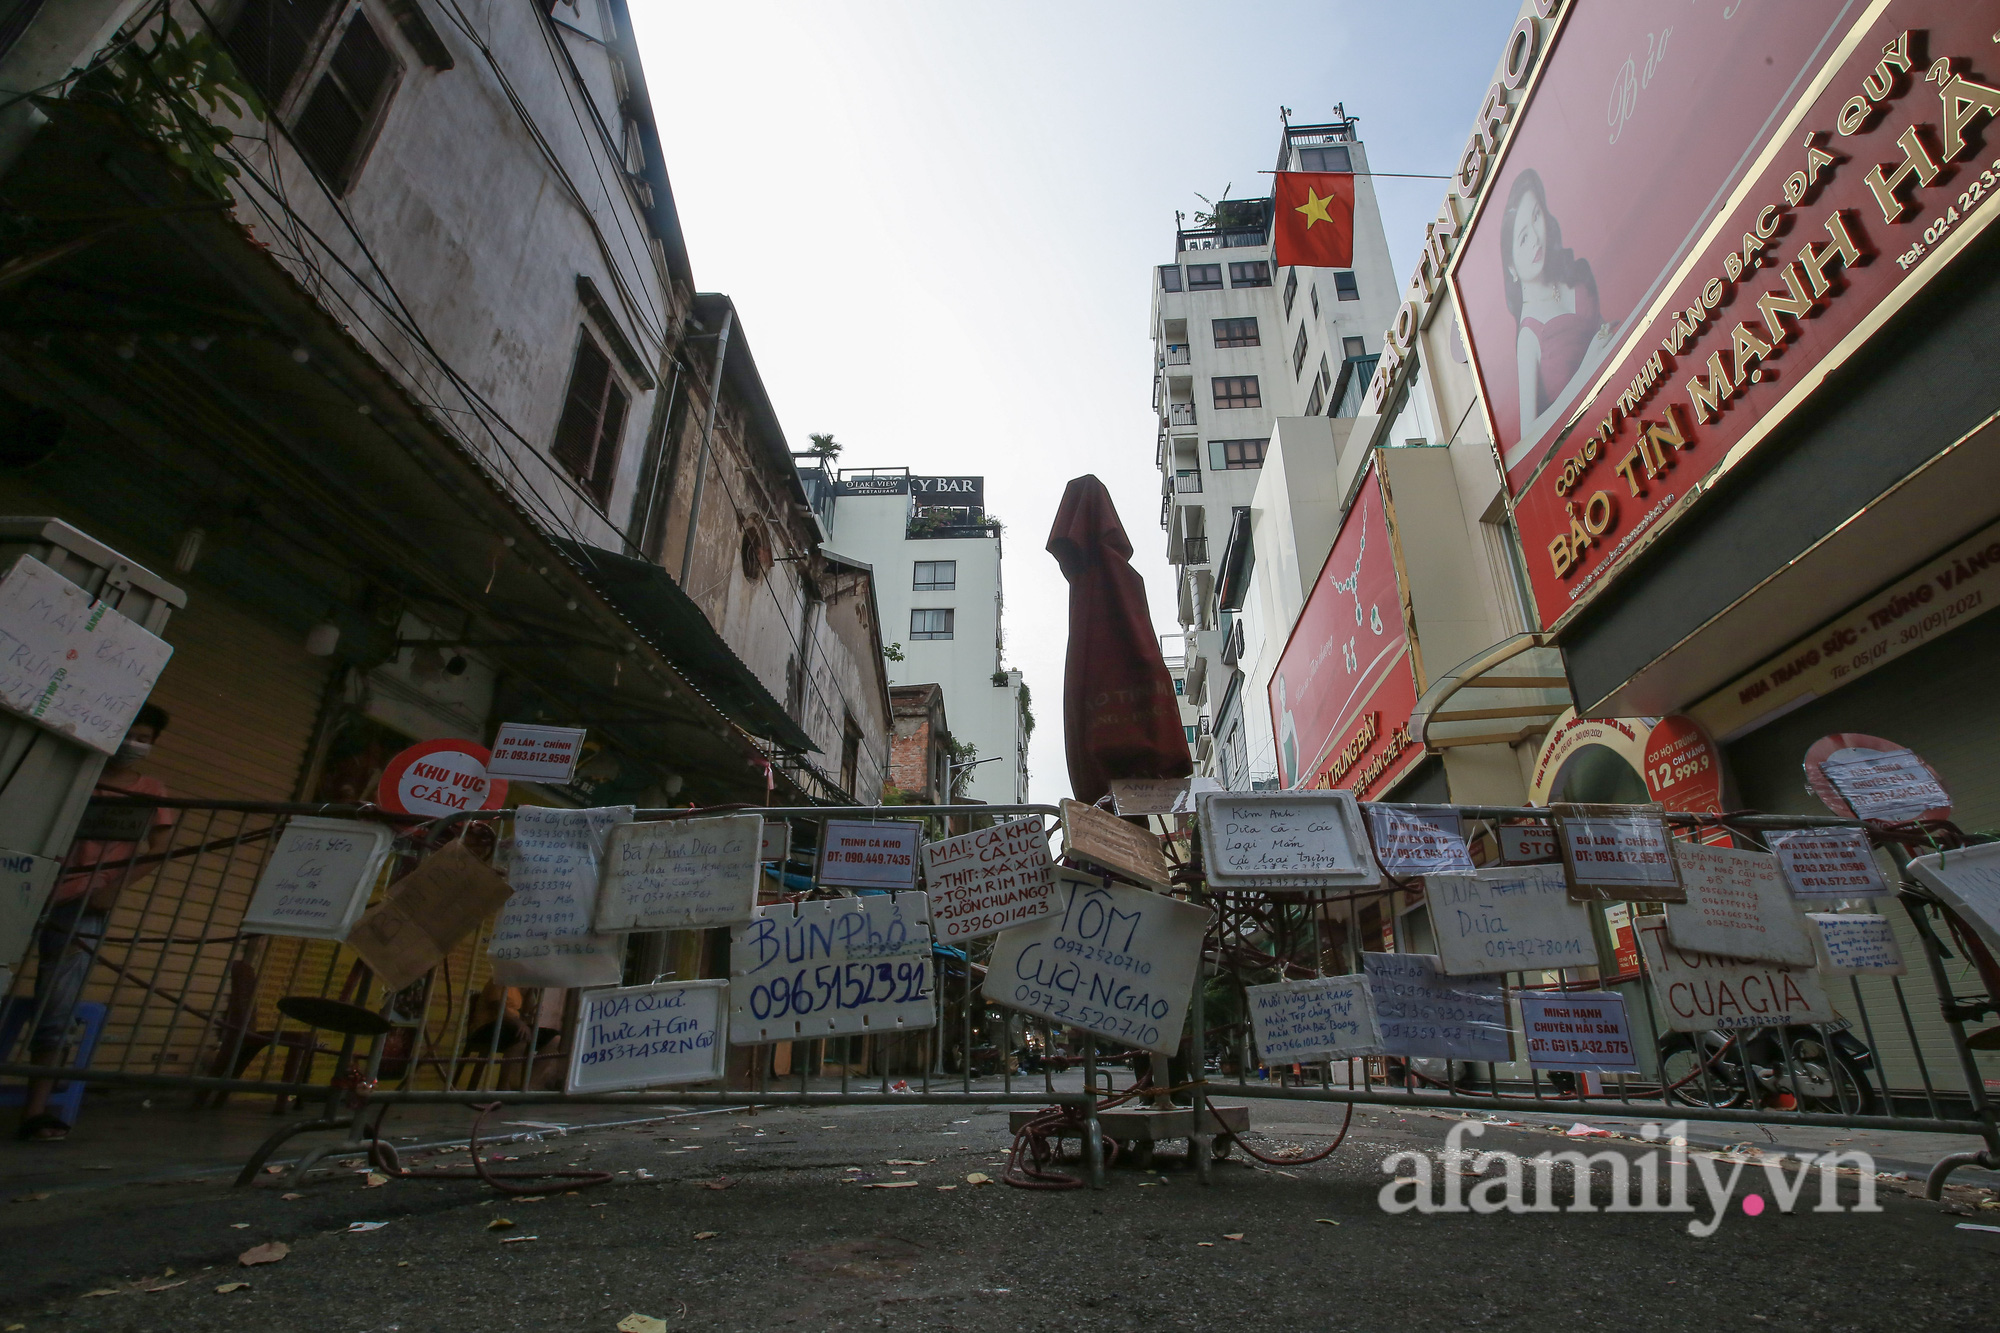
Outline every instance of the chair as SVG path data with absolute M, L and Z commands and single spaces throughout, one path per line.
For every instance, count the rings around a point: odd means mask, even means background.
M 83 1069 L 89 1068 L 108 1016 L 108 1006 L 99 1002 L 82 1002 L 75 1007 L 71 1028 L 74 1056 L 68 1067 Z M 33 1015 L 34 1001 L 31 996 L 19 996 L 8 1001 L 4 1013 L 0 1015 L 0 1052 L 11 1052 Z M 73 1127 L 77 1122 L 87 1085 L 80 1081 L 66 1080 L 58 1083 L 48 1102 L 48 1109 Z M 26 1101 L 27 1083 L 0 1084 L 0 1106 L 20 1106 Z

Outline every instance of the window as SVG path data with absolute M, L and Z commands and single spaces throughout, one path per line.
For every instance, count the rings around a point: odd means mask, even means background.
M 1191 745 L 1195 743 L 1196 739 L 1196 726 L 1184 726 L 1184 730 L 1187 742 Z
M 228 29 L 228 43 L 249 82 L 273 108 L 281 108 L 303 74 L 305 83 L 292 97 L 288 119 L 296 146 L 313 168 L 335 191 L 344 191 L 355 176 L 400 69 L 397 60 L 362 9 L 350 0 L 246 0 Z
M 921 591 L 955 590 L 956 561 L 917 561 L 914 568 L 914 590 Z
M 1317 291 L 1317 286 L 1315 282 L 1311 288 L 1310 297 L 1312 313 L 1316 319 L 1320 314 L 1320 303 Z
M 1216 319 L 1212 321 L 1214 344 L 1217 348 L 1258 346 L 1260 342 L 1258 323 L 1255 317 Z
M 1318 378 L 1330 387 L 1331 381 L 1331 373 L 1327 357 L 1323 354 L 1319 363 Z
M 232 53 L 246 79 L 271 105 L 279 102 L 314 50 L 327 17 L 335 7 L 335 0 L 247 0 L 227 31 Z
M 1261 468 L 1268 444 L 1268 439 L 1213 440 L 1209 444 L 1212 468 L 1216 470 L 1255 470 Z
M 1348 359 L 1357 358 L 1366 355 L 1364 338 L 1359 336 L 1349 336 L 1343 338 L 1342 342 L 1344 357 Z
M 1238 376 L 1234 377 L 1212 377 L 1213 400 L 1215 408 L 1253 408 L 1262 406 L 1258 376 Z
M 951 640 L 954 636 L 954 608 L 914 609 L 911 614 L 911 636 L 913 640 Z
M 1175 677 L 1174 682 L 1175 692 L 1177 696 L 1184 696 L 1185 692 L 1185 677 Z
M 1187 290 L 1192 291 L 1216 290 L 1222 288 L 1221 266 L 1217 264 L 1191 264 L 1186 266 Z
M 1268 287 L 1271 283 L 1270 265 L 1268 261 L 1249 261 L 1229 263 L 1230 284 L 1233 288 L 1252 287 Z
M 1163 265 L 1158 267 L 1161 290 L 1167 292 L 1178 292 L 1182 290 L 1181 273 L 1178 265 Z
M 1292 311 L 1298 283 L 1296 267 L 1288 267 L 1287 272 L 1287 279 L 1284 290 L 1283 302 L 1285 315 L 1288 319 Z
M 1344 146 L 1330 147 L 1302 148 L 1299 153 L 1301 171 L 1317 172 L 1352 172 L 1350 150 Z
M 395 60 L 364 14 L 357 9 L 321 76 L 294 121 L 294 133 L 301 152 L 336 191 L 344 191 L 351 180 L 397 69 Z
M 1324 384 L 1322 379 L 1316 376 L 1305 410 L 1305 416 L 1318 416 L 1323 405 Z
M 1292 355 L 1295 381 L 1299 376 L 1308 350 L 1308 337 L 1306 325 L 1302 323 L 1299 328 Z
M 1355 275 L 1349 271 L 1338 271 L 1334 276 L 1337 298 L 1341 301 L 1359 300 L 1359 293 Z
M 629 395 L 613 374 L 609 360 L 587 331 L 580 330 L 567 394 L 551 452 L 556 460 L 590 491 L 601 508 L 609 501 L 619 445 L 629 405 Z

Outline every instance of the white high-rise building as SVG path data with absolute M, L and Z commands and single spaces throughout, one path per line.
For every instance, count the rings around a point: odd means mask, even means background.
M 1156 267 L 1150 327 L 1157 351 L 1152 400 L 1158 416 L 1156 455 L 1163 491 L 1160 519 L 1176 574 L 1178 618 L 1186 634 L 1184 704 L 1198 713 L 1194 742 L 1196 771 L 1239 790 L 1276 777 L 1266 700 L 1244 698 L 1258 645 L 1245 643 L 1245 632 L 1259 632 L 1236 613 L 1250 552 L 1250 509 L 1261 466 L 1282 418 L 1354 416 L 1376 361 L 1381 333 L 1395 313 L 1397 288 L 1364 147 L 1356 136 L 1356 121 L 1337 108 L 1332 123 L 1285 127 L 1277 163 L 1278 170 L 1353 172 L 1357 175 L 1352 269 L 1276 268 L 1272 246 L 1272 199 L 1224 199 L 1195 230 L 1177 225 L 1173 261 Z M 1262 627 L 1282 637 L 1289 626 Z

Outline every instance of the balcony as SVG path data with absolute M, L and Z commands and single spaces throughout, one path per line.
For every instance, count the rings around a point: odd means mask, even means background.
M 1202 537 L 1182 539 L 1180 557 L 1176 563 L 1187 565 L 1205 565 L 1209 563 L 1208 538 Z
M 1191 402 L 1173 402 L 1168 404 L 1169 424 L 1173 426 L 1192 426 L 1196 424 L 1195 405 Z
M 1224 666 L 1237 667 L 1243 655 L 1244 643 L 1243 621 L 1240 617 L 1232 618 L 1229 630 L 1224 638 L 1220 656 Z
M 1165 365 L 1190 365 L 1190 347 L 1186 344 L 1180 344 L 1168 343 L 1165 350 Z
M 1183 469 L 1175 471 L 1173 490 L 1179 494 L 1201 493 L 1203 488 L 1201 472 L 1197 469 Z

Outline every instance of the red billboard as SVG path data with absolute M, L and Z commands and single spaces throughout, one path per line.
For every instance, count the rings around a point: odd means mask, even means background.
M 1371 463 L 1326 561 L 1293 628 L 1267 691 L 1284 787 L 1348 788 L 1361 798 L 1386 789 L 1424 753 L 1408 734 L 1407 723 L 1418 699 L 1411 647 L 1403 612 L 1389 515 L 1378 468 Z

